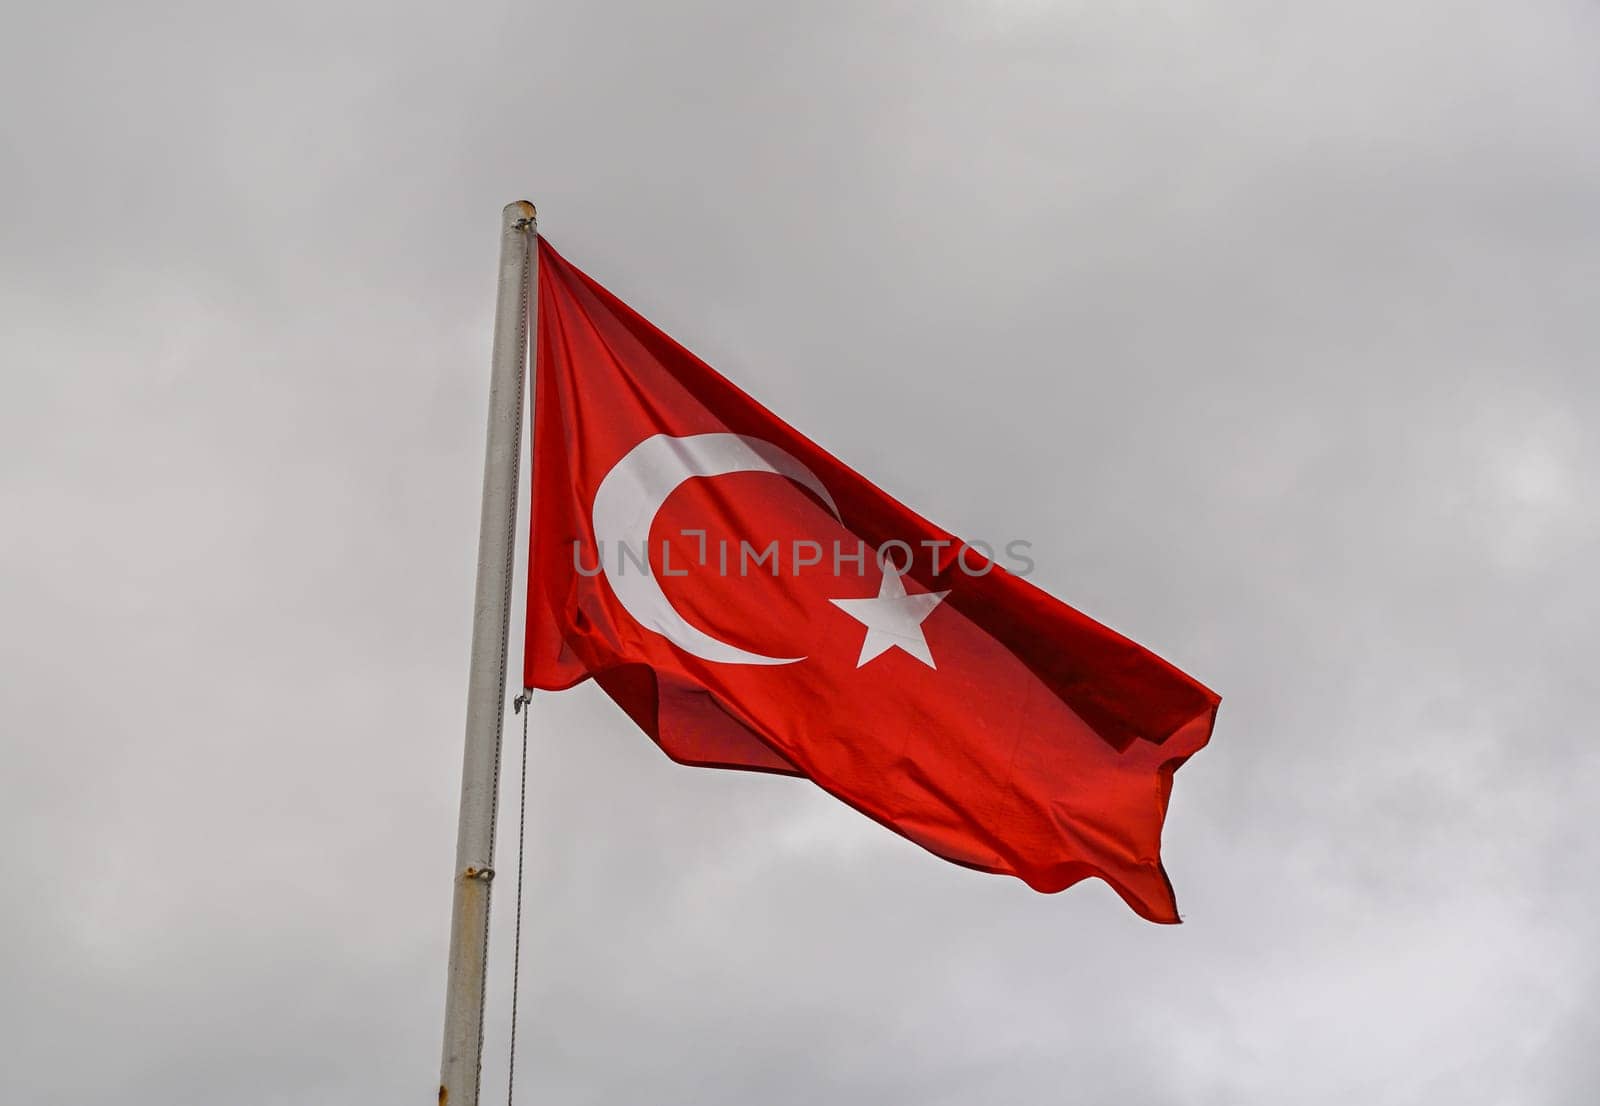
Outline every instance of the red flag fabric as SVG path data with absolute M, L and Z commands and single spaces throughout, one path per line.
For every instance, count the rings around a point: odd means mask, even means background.
M 539 241 L 531 530 L 524 686 L 555 691 L 591 678 L 671 757 L 681 763 L 799 775 L 939 856 L 980 870 L 1016 875 L 1038 891 L 1055 892 L 1091 875 L 1102 878 L 1147 920 L 1177 922 L 1176 902 L 1158 851 L 1175 768 L 1208 741 L 1219 698 L 1153 654 L 1039 590 L 995 560 L 917 515 L 783 422 Z

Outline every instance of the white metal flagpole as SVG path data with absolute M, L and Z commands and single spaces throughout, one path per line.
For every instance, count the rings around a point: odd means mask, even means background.
M 531 248 L 537 237 L 535 208 L 519 200 L 503 210 L 498 291 L 494 329 L 485 467 L 481 513 L 449 957 L 439 1103 L 443 1106 L 478 1106 L 488 937 L 508 645 L 511 585 L 514 562 L 525 370 L 533 311 Z

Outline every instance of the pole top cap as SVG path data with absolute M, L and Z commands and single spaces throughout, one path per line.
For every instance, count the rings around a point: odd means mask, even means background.
M 531 221 L 536 219 L 536 210 L 533 204 L 523 199 L 509 204 L 503 210 L 503 219 L 506 225 L 511 225 L 525 221 Z

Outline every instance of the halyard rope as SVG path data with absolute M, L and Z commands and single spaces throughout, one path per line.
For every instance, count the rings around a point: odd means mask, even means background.
M 521 778 L 520 782 L 519 815 L 513 958 L 513 972 L 509 1036 L 508 1089 L 507 1106 L 514 1106 L 514 1087 L 520 975 L 520 946 L 521 938 L 526 816 L 526 792 L 528 757 L 528 721 L 531 692 L 525 689 L 513 703 L 514 711 L 522 715 Z

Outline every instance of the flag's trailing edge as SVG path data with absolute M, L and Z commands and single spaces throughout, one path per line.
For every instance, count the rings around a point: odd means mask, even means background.
M 1092 875 L 1103 879 L 1140 915 L 1155 922 L 1178 922 L 1174 893 L 1159 858 L 1160 837 L 1175 770 L 1208 741 L 1220 698 L 1167 662 L 1006 571 L 965 553 L 956 538 L 918 516 L 776 417 L 540 241 L 525 686 L 556 691 L 591 677 L 670 757 L 684 764 L 803 775 L 861 812 L 948 860 L 981 870 L 1014 875 L 1039 891 L 1056 892 Z

